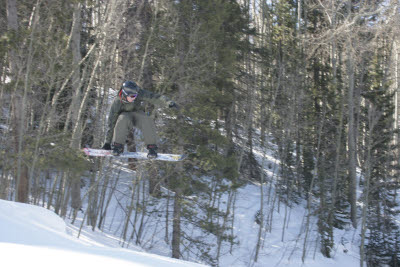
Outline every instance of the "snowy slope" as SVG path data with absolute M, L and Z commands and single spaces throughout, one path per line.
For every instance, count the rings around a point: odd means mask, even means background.
M 141 248 L 133 245 L 133 241 L 123 244 L 130 249 L 121 248 L 121 231 L 126 215 L 122 207 L 130 206 L 132 189 L 130 186 L 135 173 L 127 168 L 127 162 L 118 161 L 110 164 L 115 177 L 120 177 L 117 190 L 113 194 L 109 209 L 112 213 L 106 221 L 102 232 L 98 229 L 93 232 L 90 227 L 83 227 L 80 239 L 76 238 L 84 213 L 78 213 L 77 223 L 73 225 L 66 223 L 51 211 L 35 206 L 0 200 L 0 262 L 2 266 L 87 266 L 138 266 L 142 267 L 153 266 L 167 267 L 172 266 L 205 266 L 194 263 L 182 261 L 152 254 L 143 253 L 144 249 L 150 252 L 166 256 L 170 255 L 171 249 L 165 241 L 165 228 L 164 217 L 165 210 L 172 210 L 172 200 L 168 205 L 164 199 L 145 199 L 150 204 L 144 220 L 146 226 L 141 238 Z M 262 242 L 257 262 L 254 261 L 259 228 L 254 218 L 261 206 L 260 184 L 250 183 L 237 190 L 235 204 L 235 218 L 232 232 L 237 243 L 232 247 L 227 243 L 223 243 L 219 263 L 219 267 L 265 267 L 270 266 L 301 267 L 319 267 L 332 266 L 348 267 L 359 266 L 359 230 L 351 227 L 342 230 L 336 229 L 334 233 L 334 246 L 331 258 L 324 258 L 320 252 L 317 218 L 310 216 L 310 227 L 307 240 L 305 240 L 305 219 L 307 214 L 305 202 L 289 207 L 275 199 L 275 184 L 279 177 L 277 173 L 279 162 L 274 155 L 274 145 L 270 144 L 271 149 L 264 151 L 255 145 L 255 156 L 259 163 L 264 166 L 266 183 L 263 188 L 264 192 L 264 213 L 267 229 L 263 230 Z M 182 229 L 193 237 L 201 236 L 201 232 L 194 230 L 189 226 L 182 224 Z M 197 259 L 195 253 L 191 255 L 185 254 L 186 259 Z M 307 247 L 304 262 L 302 260 L 304 247 Z M 228 202 L 225 195 L 220 202 Z M 205 239 L 207 243 L 212 244 L 212 240 Z M 87 204 L 85 199 L 83 210 Z
M 0 258 L 3 266 L 73 266 L 94 266 L 143 267 L 155 266 L 172 267 L 188 267 L 205 266 L 198 264 L 174 259 L 132 250 L 108 246 L 86 237 L 79 239 L 71 235 L 72 230 L 68 230 L 64 221 L 52 212 L 40 207 L 24 204 L 0 200 Z
M 331 266 L 350 267 L 359 266 L 359 230 L 351 227 L 342 230 L 334 229 L 334 245 L 331 258 L 324 257 L 320 251 L 320 241 L 318 232 L 317 219 L 314 215 L 310 217 L 310 224 L 308 237 L 305 242 L 305 222 L 307 215 L 306 205 L 305 201 L 297 205 L 289 207 L 275 198 L 275 184 L 278 179 L 279 160 L 274 155 L 275 145 L 270 142 L 268 151 L 261 149 L 259 142 L 260 138 L 256 138 L 252 141 L 255 145 L 254 153 L 257 160 L 264 169 L 266 182 L 264 189 L 264 219 L 269 223 L 263 222 L 270 229 L 264 229 L 257 262 L 254 261 L 257 241 L 260 226 L 255 221 L 255 216 L 260 209 L 261 205 L 260 201 L 261 197 L 260 184 L 249 184 L 238 189 L 235 210 L 234 234 L 237 238 L 239 245 L 232 254 L 228 253 L 229 249 L 227 247 L 220 261 L 220 266 L 251 267 L 281 266 L 290 267 L 320 267 Z M 303 256 L 304 246 L 306 250 L 303 263 Z
M 358 246 L 352 245 L 350 241 L 354 238 L 354 229 L 340 230 L 335 230 L 335 238 L 336 242 L 332 258 L 327 258 L 322 255 L 319 250 L 319 242 L 315 217 L 311 219 L 311 228 L 307 245 L 307 250 L 304 264 L 302 261 L 302 257 L 304 242 L 304 230 L 303 221 L 306 215 L 305 210 L 301 205 L 295 206 L 291 209 L 281 203 L 279 213 L 276 206 L 273 211 L 270 206 L 266 206 L 264 211 L 266 219 L 273 215 L 270 231 L 266 231 L 262 238 L 263 239 L 262 246 L 259 253 L 258 261 L 254 262 L 256 246 L 258 236 L 259 226 L 254 220 L 254 216 L 260 207 L 260 193 L 259 186 L 255 185 L 248 185 L 238 190 L 235 225 L 234 233 L 237 237 L 240 244 L 235 250 L 233 255 L 226 253 L 221 259 L 220 266 L 227 267 L 229 266 L 242 267 L 250 266 L 255 267 L 280 266 L 289 267 L 334 267 L 338 266 L 343 267 L 350 267 L 359 266 L 359 261 Z M 285 208 L 288 216 L 285 223 Z M 338 242 L 344 239 L 343 244 Z
M 259 228 L 254 219 L 261 206 L 261 200 L 260 184 L 250 183 L 238 189 L 235 202 L 235 218 L 232 233 L 235 237 L 235 244 L 232 248 L 228 242 L 223 243 L 219 260 L 219 267 L 257 267 L 276 266 L 295 267 L 299 266 L 308 267 L 318 267 L 333 266 L 348 267 L 359 266 L 359 231 L 351 227 L 342 230 L 336 229 L 334 235 L 335 243 L 332 254 L 332 258 L 325 258 L 320 252 L 319 237 L 316 216 L 311 216 L 308 237 L 305 241 L 305 219 L 307 215 L 305 202 L 289 207 L 275 199 L 275 183 L 279 178 L 277 172 L 280 163 L 274 156 L 272 149 L 264 153 L 257 147 L 255 152 L 257 160 L 264 166 L 265 177 L 268 182 L 264 186 L 264 218 L 270 222 L 264 224 L 270 228 L 263 231 L 262 242 L 257 262 L 254 261 Z M 125 220 L 125 211 L 120 207 L 130 205 L 131 199 L 131 190 L 130 186 L 134 172 L 128 169 L 126 163 L 120 161 L 119 164 L 113 164 L 112 168 L 121 176 L 109 209 L 113 211 L 113 219 L 107 219 L 103 231 L 108 234 L 109 239 L 105 238 L 100 239 L 91 229 L 84 227 L 85 237 L 80 239 L 95 240 L 100 243 L 116 247 L 121 246 L 121 226 Z M 144 220 L 146 228 L 141 238 L 142 247 L 153 253 L 166 256 L 170 255 L 171 248 L 165 242 L 165 218 L 164 214 L 166 210 L 172 210 L 173 201 L 167 204 L 165 199 L 154 199 L 150 198 L 145 200 L 152 205 L 147 206 L 147 213 Z M 189 224 L 182 223 L 182 229 L 193 238 L 198 238 L 203 234 Z M 212 235 L 201 239 L 206 243 L 213 244 Z M 196 259 L 195 250 L 192 255 L 184 254 L 185 259 Z M 77 226 L 68 225 L 76 237 Z M 221 203 L 227 203 L 227 193 L 221 198 Z M 81 221 L 83 214 L 79 212 L 77 220 Z M 302 262 L 304 247 L 306 247 L 306 253 Z M 209 250 L 213 253 L 215 248 L 211 245 Z M 134 241 L 127 244 L 131 247 Z

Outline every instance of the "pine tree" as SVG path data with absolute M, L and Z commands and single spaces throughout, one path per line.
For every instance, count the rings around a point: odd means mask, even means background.
M 394 133 L 392 129 L 394 112 L 393 93 L 390 92 L 384 67 L 387 59 L 382 52 L 386 50 L 385 44 L 380 48 L 378 47 L 372 60 L 368 75 L 366 78 L 366 83 L 369 88 L 363 93 L 363 97 L 368 101 L 368 110 L 363 111 L 368 113 L 368 120 L 364 123 L 370 134 L 367 138 L 371 139 L 370 159 L 369 166 L 364 166 L 370 168 L 370 174 L 367 181 L 364 181 L 364 199 L 367 211 L 366 227 L 370 230 L 367 236 L 368 242 L 366 248 L 366 260 L 369 265 L 379 265 L 383 263 L 390 263 L 394 264 L 400 260 L 397 251 L 399 245 L 397 236 L 400 234 L 399 228 L 394 221 L 398 213 L 395 208 L 398 205 L 395 200 L 396 184 L 393 174 L 394 151 L 393 140 Z

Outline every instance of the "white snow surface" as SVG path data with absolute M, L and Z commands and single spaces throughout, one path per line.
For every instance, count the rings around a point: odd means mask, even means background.
M 39 266 L 43 267 L 52 266 L 62 267 L 63 266 L 92 266 L 123 267 L 127 266 L 132 267 L 147 267 L 151 266 L 170 267 L 194 267 L 206 266 L 198 264 L 133 250 L 121 248 L 117 245 L 112 245 L 111 238 L 101 237 L 101 232 L 95 235 L 91 235 L 84 232 L 79 239 L 76 236 L 78 230 L 71 226 L 67 226 L 65 222 L 53 212 L 41 207 L 13 202 L 0 200 L 0 257 L 2 266 Z
M 200 264 L 170 258 L 153 254 L 145 253 L 140 247 L 132 246 L 128 249 L 120 247 L 119 238 L 114 236 L 103 233 L 98 230 L 94 232 L 84 226 L 79 239 L 77 238 L 79 227 L 66 222 L 53 212 L 41 207 L 8 201 L 0 200 L 0 254 L 1 262 L 13 264 L 8 266 L 97 266 L 114 266 L 123 267 L 127 266 L 140 267 L 158 266 L 167 267 L 185 267 L 206 266 Z M 312 220 L 313 226 L 310 235 L 310 244 L 304 264 L 301 259 L 304 237 L 299 233 L 304 215 L 304 210 L 299 206 L 287 211 L 291 218 L 285 229 L 284 242 L 282 236 L 285 208 L 282 203 L 280 213 L 275 211 L 271 232 L 264 236 L 264 240 L 258 262 L 253 261 L 259 225 L 254 222 L 254 215 L 259 207 L 259 188 L 253 184 L 240 189 L 236 213 L 235 232 L 241 245 L 234 249 L 232 254 L 226 253 L 221 258 L 219 267 L 239 266 L 290 266 L 320 267 L 329 266 L 351 267 L 359 265 L 358 247 L 352 244 L 351 240 L 356 235 L 353 229 L 335 231 L 335 240 L 342 240 L 341 244 L 336 243 L 333 258 L 325 258 L 319 251 L 319 246 L 316 240 L 315 224 L 316 220 Z
M 264 214 L 265 217 L 273 216 L 272 221 L 271 230 L 263 234 L 261 247 L 257 262 L 254 261 L 259 225 L 255 223 L 254 216 L 260 207 L 260 193 L 259 186 L 249 185 L 240 189 L 235 212 L 236 213 L 235 226 L 234 230 L 240 244 L 239 247 L 232 255 L 226 254 L 221 258 L 220 266 L 225 267 L 243 267 L 247 266 L 256 267 L 278 267 L 282 266 L 287 267 L 352 267 L 360 265 L 359 259 L 358 246 L 356 245 L 359 232 L 351 228 L 343 230 L 335 230 L 334 237 L 336 242 L 334 246 L 331 258 L 326 258 L 321 254 L 317 228 L 317 218 L 311 216 L 310 225 L 310 229 L 304 261 L 302 261 L 304 242 L 304 223 L 306 219 L 306 211 L 302 205 L 298 205 L 291 208 L 291 209 L 284 204 L 280 204 L 279 212 L 277 206 L 272 211 L 270 206 L 265 207 Z M 285 212 L 287 212 L 287 221 L 285 222 Z

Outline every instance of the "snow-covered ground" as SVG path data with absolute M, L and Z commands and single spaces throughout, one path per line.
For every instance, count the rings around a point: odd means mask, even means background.
M 278 213 L 276 204 L 273 212 L 270 206 L 266 206 L 264 210 L 264 214 L 266 218 L 272 217 L 271 229 L 262 236 L 263 241 L 259 254 L 258 261 L 254 262 L 255 252 L 259 228 L 254 219 L 256 213 L 260 207 L 260 191 L 259 186 L 253 185 L 249 185 L 239 190 L 236 208 L 235 233 L 240 243 L 232 255 L 228 254 L 221 258 L 221 266 L 226 267 L 230 266 L 241 267 L 249 266 L 256 267 L 276 266 L 295 267 L 299 266 L 308 267 L 320 267 L 331 266 L 350 267 L 359 266 L 359 262 L 358 247 L 351 244 L 354 237 L 354 229 L 349 229 L 335 232 L 335 239 L 336 243 L 333 254 L 333 258 L 326 258 L 319 252 L 319 242 L 316 223 L 316 219 L 312 217 L 310 231 L 306 247 L 306 255 L 304 263 L 302 261 L 305 231 L 304 230 L 305 210 L 302 205 L 295 206 L 291 209 L 282 204 Z M 285 223 L 285 211 L 287 215 L 286 225 Z
M 77 266 L 96 264 L 96 266 L 143 266 L 206 266 L 191 262 L 187 262 L 143 252 L 141 248 L 131 245 L 126 249 L 120 247 L 119 238 L 99 231 L 94 232 L 84 227 L 78 240 L 77 236 L 79 230 L 77 226 L 66 223 L 52 211 L 36 206 L 0 200 L 0 257 L 2 262 L 11 264 L 15 266 Z M 253 262 L 259 225 L 254 222 L 254 216 L 259 208 L 260 191 L 257 185 L 249 185 L 243 188 L 239 189 L 236 207 L 236 215 L 234 232 L 240 245 L 235 246 L 232 254 L 227 252 L 221 257 L 220 266 L 226 267 L 235 266 L 239 267 L 244 266 L 303 266 L 312 267 L 335 266 L 348 267 L 359 266 L 358 247 L 352 245 L 354 230 L 335 231 L 336 244 L 332 259 L 324 258 L 318 250 L 318 242 L 314 220 L 312 224 L 305 264 L 301 261 L 304 238 L 304 232 L 301 228 L 303 223 L 304 209 L 300 206 L 286 210 L 289 220 L 284 230 L 285 205 L 281 205 L 280 212 L 275 211 L 273 215 L 271 231 L 263 236 L 263 242 L 257 262 Z M 282 231 L 286 231 L 282 242 Z M 154 250 L 160 252 L 161 247 Z
M 251 267 L 279 266 L 292 267 L 320 267 L 331 266 L 350 267 L 359 266 L 359 246 L 353 244 L 359 244 L 359 230 L 351 227 L 342 230 L 334 229 L 334 245 L 331 258 L 324 257 L 320 252 L 319 235 L 317 228 L 317 219 L 314 215 L 310 216 L 310 223 L 307 240 L 305 240 L 305 229 L 307 213 L 305 201 L 289 207 L 275 198 L 275 183 L 280 178 L 277 174 L 280 161 L 273 155 L 276 148 L 275 144 L 269 143 L 269 148 L 265 150 L 261 149 L 259 142 L 260 138 L 255 138 L 253 142 L 255 146 L 253 151 L 257 161 L 262 165 L 265 173 L 264 178 L 266 182 L 263 188 L 264 200 L 264 224 L 270 229 L 264 229 L 257 262 L 254 261 L 259 229 L 259 225 L 255 221 L 255 217 L 261 206 L 260 200 L 261 196 L 260 184 L 250 184 L 238 189 L 235 211 L 236 215 L 234 226 L 234 233 L 240 243 L 234 252 L 221 257 L 220 266 Z
M 76 238 L 76 229 L 66 224 L 63 220 L 51 211 L 35 206 L 7 201 L 0 200 L 0 257 L 2 266 L 38 266 L 42 267 L 53 266 L 92 266 L 123 267 L 127 266 L 134 267 L 151 267 L 155 266 L 166 267 L 185 267 L 206 266 L 191 262 L 187 262 L 170 258 L 133 250 L 135 248 L 125 249 L 113 244 L 112 237 L 108 238 L 104 235 L 100 233 L 83 234 L 80 239 Z

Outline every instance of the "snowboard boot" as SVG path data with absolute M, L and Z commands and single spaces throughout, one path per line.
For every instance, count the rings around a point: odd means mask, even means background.
M 158 149 L 157 145 L 153 144 L 149 144 L 148 146 L 147 144 L 148 153 L 147 157 L 150 159 L 158 158 L 157 157 L 157 149 Z
M 119 156 L 122 152 L 123 154 L 124 146 L 123 144 L 115 143 L 114 141 L 113 145 L 112 154 L 115 156 Z

